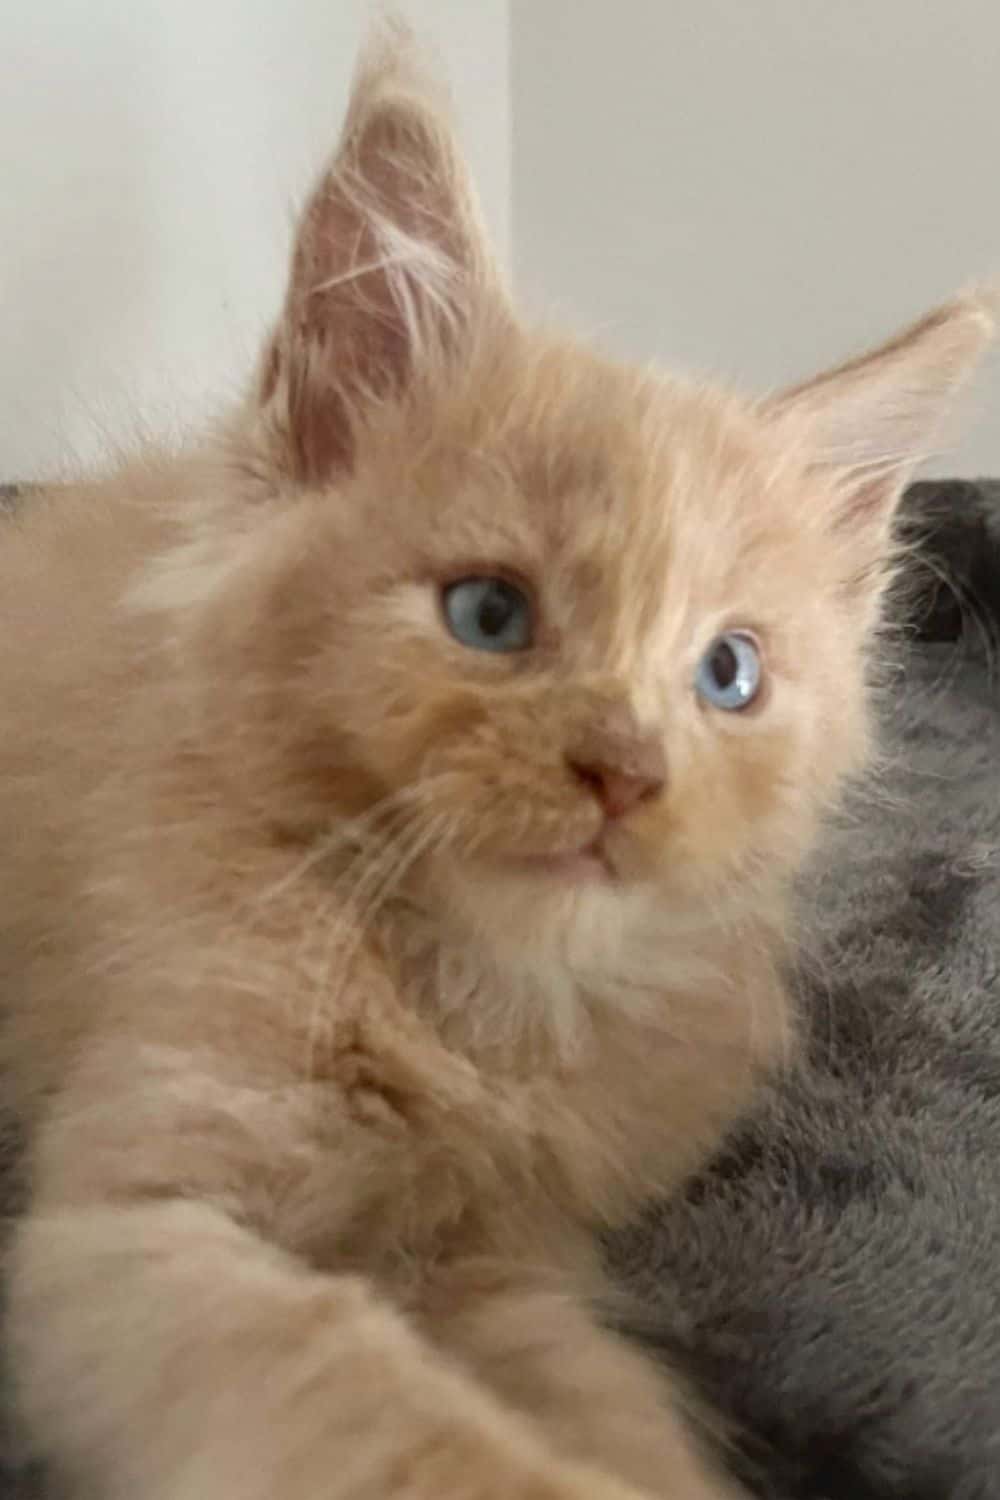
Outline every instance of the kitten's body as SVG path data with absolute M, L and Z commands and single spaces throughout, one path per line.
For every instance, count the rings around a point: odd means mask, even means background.
M 650 1193 L 670 1186 L 718 1135 L 785 1024 L 768 941 L 746 953 L 749 920 L 727 954 L 713 925 L 685 940 L 669 1007 L 641 964 L 629 999 L 625 974 L 593 975 L 587 993 L 555 956 L 508 966 L 432 922 L 413 894 L 388 900 L 364 932 L 332 852 L 317 883 L 300 841 L 263 831 L 218 792 L 218 768 L 191 750 L 182 731 L 185 687 L 163 664 L 171 646 L 162 615 L 116 610 L 150 557 L 175 542 L 183 484 L 198 492 L 199 461 L 136 466 L 111 484 L 40 494 L 4 538 L 0 575 L 16 626 L 0 645 L 5 686 L 4 825 L 10 837 L 0 871 L 0 905 L 6 914 L 1 983 L 9 999 L 5 1065 L 19 1113 L 42 1131 L 36 1171 L 63 1212 L 89 1217 L 93 1204 L 180 1197 L 210 1201 L 317 1270 L 363 1273 L 438 1346 L 468 1359 L 511 1402 L 566 1433 L 567 1457 L 597 1456 L 652 1488 L 691 1462 L 663 1404 L 659 1379 L 590 1325 L 585 1302 L 603 1290 L 588 1231 L 592 1224 L 618 1221 Z M 542 1355 L 572 1379 L 571 1411 L 561 1417 L 557 1379 L 534 1388 Z M 460 1493 L 512 1493 L 523 1481 L 462 1473 Z M 100 1394 L 130 1428 L 133 1373 Z M 604 1412 L 600 1437 L 583 1430 L 595 1399 L 586 1392 L 588 1358 Z M 379 1436 L 371 1434 L 374 1475 L 357 1493 L 379 1492 Z M 76 1260 L 80 1231 L 69 1218 L 67 1251 Z M 175 1329 L 180 1349 L 189 1341 L 180 1305 Z M 187 1477 L 164 1494 L 198 1494 Z M 140 1428 L 130 1439 L 142 1454 L 150 1436 Z M 104 1336 L 117 1343 L 112 1306 Z
M 886 519 L 921 427 L 984 343 L 989 319 L 977 301 L 956 302 L 881 354 L 766 409 L 617 367 L 517 325 L 487 259 L 446 130 L 398 59 L 379 55 L 361 76 L 341 152 L 302 221 L 286 311 L 247 403 L 199 453 L 137 462 L 107 483 L 34 497 L 6 527 L 0 554 L 0 819 L 6 1057 L 32 1137 L 33 1209 L 15 1250 L 14 1327 L 27 1417 L 77 1494 L 174 1500 L 617 1495 L 619 1479 L 671 1497 L 720 1494 L 668 1407 L 657 1376 L 592 1322 L 585 1305 L 601 1286 L 589 1235 L 675 1183 L 713 1144 L 789 1031 L 778 971 L 784 890 L 825 803 L 864 747 L 863 649 L 884 568 Z M 534 649 L 515 659 L 468 652 L 447 637 L 435 603 L 442 581 L 479 573 L 525 579 L 536 597 Z M 742 624 L 761 634 L 771 675 L 759 708 L 725 723 L 696 702 L 690 683 L 707 641 Z M 632 784 L 653 746 L 667 773 L 624 817 L 604 811 L 592 781 Z

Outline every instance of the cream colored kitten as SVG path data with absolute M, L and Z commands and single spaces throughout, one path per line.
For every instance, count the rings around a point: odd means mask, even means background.
M 616 364 L 519 321 L 492 262 L 452 135 L 400 35 L 374 44 L 360 67 L 341 144 L 300 221 L 285 307 L 244 404 L 184 458 L 145 456 L 105 481 L 31 499 L 0 535 L 0 988 L 6 1001 L 5 1060 L 30 1137 L 31 1208 L 14 1246 L 11 1333 L 28 1431 L 74 1497 L 159 1500 L 622 1500 L 640 1490 L 672 1500 L 723 1495 L 656 1372 L 596 1323 L 587 1307 L 602 1285 L 591 1235 L 671 1187 L 704 1156 L 790 1033 L 779 968 L 786 886 L 837 786 L 865 752 L 864 654 L 887 569 L 891 513 L 901 487 L 993 330 L 984 300 L 960 297 L 878 352 L 764 405 Z

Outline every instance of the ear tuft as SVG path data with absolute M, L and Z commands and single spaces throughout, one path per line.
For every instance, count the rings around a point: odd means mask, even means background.
M 762 408 L 765 419 L 775 425 L 782 442 L 804 454 L 807 466 L 825 477 L 820 492 L 825 496 L 843 570 L 843 586 L 858 620 L 871 621 L 886 583 L 893 554 L 892 523 L 899 498 L 919 463 L 939 449 L 959 395 L 995 335 L 1000 309 L 1000 292 L 988 285 L 959 294 L 879 348 L 770 399 Z
M 410 32 L 398 21 L 384 20 L 369 39 L 357 67 L 339 147 L 307 205 L 298 226 L 283 316 L 262 360 L 258 399 L 281 442 L 292 476 L 305 481 L 321 480 L 353 464 L 359 437 L 379 406 L 443 378 L 468 345 L 479 316 L 506 306 L 502 285 L 489 251 L 476 199 L 458 149 L 443 90 L 435 81 Z
M 841 469 L 911 467 L 932 453 L 940 440 L 954 402 L 995 335 L 1000 307 L 1000 289 L 988 287 L 972 289 L 946 302 L 882 346 L 769 399 L 764 406 L 765 414 L 784 424 L 794 424 L 812 445 L 817 461 Z
M 867 522 L 883 537 L 897 500 L 918 464 L 937 450 L 946 436 L 957 399 L 995 335 L 1000 311 L 1000 289 L 989 285 L 967 290 L 936 309 L 879 348 L 765 401 L 762 412 L 792 442 L 804 446 L 811 463 L 835 477 L 834 493 L 840 496 L 841 515 L 834 519 L 864 527 Z
M 446 118 L 450 113 L 449 92 L 439 68 L 433 64 L 427 51 L 421 46 L 413 29 L 398 13 L 383 10 L 372 24 L 359 52 L 355 67 L 343 131 L 343 138 L 351 136 L 353 126 L 379 99 L 389 95 L 408 95 Z

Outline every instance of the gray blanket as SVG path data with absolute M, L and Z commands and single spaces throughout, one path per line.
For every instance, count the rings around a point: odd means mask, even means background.
M 796 979 L 806 1021 L 806 1063 L 778 1084 L 679 1203 L 657 1208 L 610 1247 L 613 1263 L 636 1299 L 635 1333 L 682 1368 L 735 1423 L 734 1467 L 769 1500 L 981 1500 L 1000 1495 L 1000 702 L 993 672 L 993 640 L 1000 627 L 1000 485 L 926 484 L 911 489 L 908 521 L 919 544 L 897 611 L 904 625 L 882 688 L 891 760 L 875 788 L 860 795 L 802 893 L 809 938 Z M 39 1482 L 11 1466 L 0 1475 L 2 1500 L 35 1500 Z

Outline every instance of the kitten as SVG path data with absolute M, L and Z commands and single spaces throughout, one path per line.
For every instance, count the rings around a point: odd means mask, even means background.
M 210 1500 L 622 1500 L 639 1492 L 691 1499 L 726 1494 L 654 1371 L 591 1316 L 603 1283 L 591 1235 L 682 1179 L 717 1140 L 791 1031 L 780 970 L 786 886 L 839 782 L 865 753 L 864 656 L 889 563 L 891 514 L 901 486 L 992 332 L 988 304 L 961 296 L 879 351 L 764 404 L 619 366 L 518 320 L 489 253 L 450 128 L 404 37 L 387 31 L 361 61 L 339 150 L 300 219 L 285 306 L 245 402 L 212 437 L 182 457 L 145 455 L 104 482 L 33 497 L 5 524 L 0 559 L 0 895 L 5 1064 L 30 1141 L 30 1208 L 13 1245 L 10 1335 L 27 1429 L 74 1498 Z

